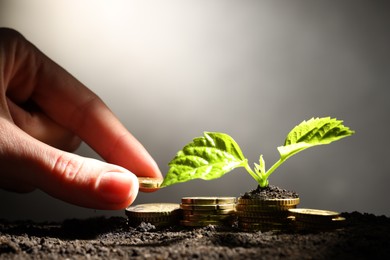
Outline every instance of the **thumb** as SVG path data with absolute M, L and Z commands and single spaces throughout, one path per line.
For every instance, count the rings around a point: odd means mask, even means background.
M 83 157 L 54 149 L 49 149 L 55 151 L 50 151 L 44 156 L 43 161 L 41 175 L 37 179 L 35 185 L 42 190 L 55 197 L 60 199 L 80 206 L 98 209 L 122 209 L 133 203 L 138 193 L 138 179 L 134 174 L 121 167 L 93 159 Z
M 52 196 L 70 203 L 84 207 L 99 209 L 123 209 L 132 203 L 135 199 L 138 193 L 138 182 L 137 178 L 134 174 L 122 167 L 97 160 L 83 157 L 54 148 L 39 141 L 26 134 L 18 128 L 14 127 L 11 138 L 3 139 L 3 154 L 6 150 L 7 155 L 7 159 L 2 161 L 4 171 L 0 173 L 4 178 L 9 176 L 7 183 L 10 189 L 10 181 L 16 190 L 18 186 L 29 186 L 38 188 Z
M 138 193 L 138 179 L 134 174 L 123 168 L 118 166 L 93 159 L 86 158 L 58 150 L 56 151 L 48 151 L 48 155 L 43 161 L 40 179 L 35 185 L 42 190 L 55 197 L 60 199 L 80 206 L 98 209 L 122 209 L 133 203 Z

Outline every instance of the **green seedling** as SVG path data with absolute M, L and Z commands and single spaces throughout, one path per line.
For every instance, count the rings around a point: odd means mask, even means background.
M 160 187 L 164 187 L 198 178 L 206 180 L 210 180 L 222 177 L 225 174 L 238 167 L 244 167 L 247 171 L 258 183 L 261 188 L 267 187 L 269 183 L 268 178 L 279 166 L 292 156 L 308 148 L 320 145 L 329 144 L 340 139 L 354 134 L 354 131 L 343 125 L 343 121 L 328 117 L 322 118 L 313 118 L 303 122 L 293 128 L 287 136 L 285 140 L 284 145 L 277 148 L 281 158 L 276 162 L 266 171 L 263 156 L 260 154 L 259 164 L 254 163 L 254 170 L 249 166 L 248 161 L 244 156 L 238 144 L 227 134 L 215 132 L 205 132 L 203 136 L 196 138 L 177 153 L 173 160 L 169 164 L 170 168 Z

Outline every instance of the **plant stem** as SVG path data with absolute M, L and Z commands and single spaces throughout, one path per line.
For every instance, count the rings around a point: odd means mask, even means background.
M 262 182 L 262 178 L 251 169 L 248 163 L 247 162 L 244 166 L 244 167 L 251 176 L 260 184 Z
M 274 169 L 275 171 L 277 167 L 278 168 L 285 160 L 280 159 L 272 165 L 266 172 L 264 176 L 265 179 L 269 179 L 268 178 L 274 171 Z

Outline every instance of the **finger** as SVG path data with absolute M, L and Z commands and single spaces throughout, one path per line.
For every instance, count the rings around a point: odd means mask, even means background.
M 27 111 L 16 104 L 7 97 L 7 102 L 10 114 L 14 123 L 25 132 L 31 136 L 47 144 L 62 150 L 67 151 L 75 151 L 79 146 L 81 142 L 80 138 L 72 132 L 65 128 L 59 125 L 44 114 L 37 110 L 30 109 L 30 111 Z
M 19 99 L 24 99 L 14 90 L 22 85 L 31 90 L 31 98 L 50 119 L 54 121 L 75 133 L 79 136 L 104 158 L 108 162 L 122 166 L 140 176 L 162 178 L 161 173 L 157 165 L 145 148 L 130 134 L 102 101 L 102 100 L 63 69 L 57 65 L 43 54 L 31 44 L 25 41 L 20 41 L 19 43 L 24 51 L 30 55 L 23 55 L 23 63 L 19 61 L 21 65 L 15 66 L 15 70 L 26 70 L 34 76 L 32 81 L 25 77 L 21 77 L 13 78 L 12 88 L 9 92 Z M 15 71 L 12 75 L 19 75 Z
M 63 81 L 57 81 L 57 79 L 45 79 L 40 86 L 34 93 L 34 99 L 48 115 L 59 123 L 70 129 L 76 133 L 108 162 L 120 165 L 130 170 L 139 176 L 154 177 L 160 177 L 162 176 L 155 162 L 138 140 L 128 132 L 125 128 L 102 101 L 102 100 L 82 85 L 77 81 L 67 74 L 71 82 L 66 83 L 72 87 L 63 86 Z M 57 74 L 63 74 L 66 72 L 50 72 L 49 75 Z M 51 88 L 47 88 L 50 84 Z
M 37 187 L 52 196 L 76 205 L 98 209 L 123 209 L 132 203 L 135 199 L 138 193 L 138 181 L 135 175 L 123 168 L 119 166 L 102 162 L 97 160 L 86 158 L 70 153 L 62 151 L 47 145 L 33 138 L 14 126 L 9 122 L 4 123 L 4 118 L 0 125 L 8 128 L 1 132 L 13 138 L 2 139 L 2 146 L 6 152 L 6 156 L 2 156 L 2 165 L 3 169 L 0 173 L 1 179 L 12 176 L 5 184 L 7 188 L 16 187 L 20 184 L 24 187 Z M 23 160 L 23 164 L 19 163 Z
M 107 164 L 97 160 L 88 158 L 83 158 L 77 155 L 64 152 L 57 150 L 46 155 L 42 167 L 44 169 L 51 169 L 46 176 L 44 170 L 42 175 L 46 181 L 42 179 L 36 184 L 41 189 L 53 196 L 76 205 L 92 208 L 99 209 L 115 210 L 122 209 L 133 203 L 138 193 L 138 180 L 134 174 L 123 168 L 112 164 Z

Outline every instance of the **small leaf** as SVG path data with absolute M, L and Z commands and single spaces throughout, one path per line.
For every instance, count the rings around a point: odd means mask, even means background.
M 178 152 L 173 160 L 169 164 L 170 168 L 161 186 L 164 187 L 177 183 L 184 182 L 198 178 L 208 180 L 218 178 L 235 168 L 244 166 L 248 163 L 238 145 L 228 134 L 219 133 L 205 132 L 203 137 L 196 138 L 190 143 L 185 146 L 182 150 Z
M 287 136 L 284 146 L 277 147 L 279 152 L 282 160 L 283 161 L 295 154 L 303 150 L 314 146 L 328 144 L 332 142 L 351 135 L 355 133 L 347 127 L 343 125 L 343 121 L 328 117 L 322 118 L 313 118 L 307 121 L 304 121 L 300 124 L 294 127 Z
M 263 155 L 260 155 L 259 162 L 259 164 L 256 164 L 255 162 L 255 172 L 258 173 L 259 176 L 261 176 L 265 174 L 265 162 L 263 158 Z

